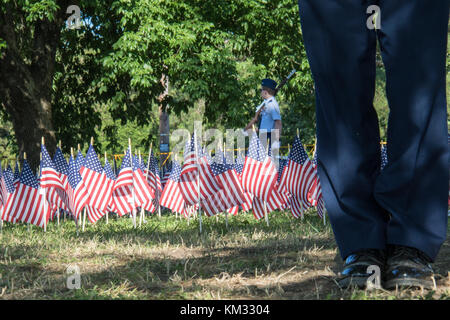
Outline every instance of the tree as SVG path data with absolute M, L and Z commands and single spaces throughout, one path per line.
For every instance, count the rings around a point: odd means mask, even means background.
M 65 10 L 69 1 L 22 1 L 2 0 L 0 10 L 0 36 L 2 45 L 0 47 L 0 73 L 2 77 L 0 84 L 0 103 L 2 110 L 6 111 L 12 122 L 19 147 L 19 151 L 21 155 L 26 151 L 31 164 L 36 167 L 39 161 L 40 137 L 45 136 L 48 148 L 54 151 L 56 144 L 55 133 L 53 124 L 51 104 L 52 85 L 55 68 L 55 57 L 59 42 L 60 33 L 65 20 Z
M 84 25 L 81 29 L 71 30 L 65 27 L 67 2 L 54 0 L 36 1 L 1 0 L 0 45 L 0 70 L 5 77 L 0 83 L 0 101 L 2 108 L 12 120 L 20 150 L 29 153 L 34 165 L 38 164 L 40 136 L 44 135 L 51 152 L 56 142 L 56 136 L 62 140 L 66 149 L 88 140 L 101 125 L 102 112 L 108 112 L 114 121 L 119 120 L 124 124 L 131 120 L 142 126 L 157 121 L 151 105 L 158 104 L 160 116 L 172 112 L 179 114 L 201 100 L 205 106 L 204 115 L 211 126 L 217 123 L 229 127 L 243 127 L 251 116 L 260 99 L 257 91 L 261 78 L 268 76 L 281 80 L 294 66 L 299 72 L 281 94 L 286 118 L 283 132 L 292 137 L 299 125 L 310 129 L 301 131 L 309 140 L 313 135 L 314 104 L 313 87 L 301 37 L 297 4 L 289 0 L 274 0 L 269 2 L 258 0 L 136 0 L 74 1 L 80 7 Z M 112 135 L 115 126 L 104 127 L 105 132 Z M 166 92 L 165 81 L 166 76 L 170 81 L 170 90 Z

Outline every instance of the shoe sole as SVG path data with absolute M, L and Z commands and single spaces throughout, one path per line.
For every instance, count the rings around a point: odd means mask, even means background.
M 383 286 L 385 289 L 392 290 L 397 288 L 397 287 L 401 288 L 410 287 L 421 288 L 430 289 L 434 289 L 435 287 L 434 282 L 431 280 L 421 280 L 414 278 L 403 278 L 401 279 L 396 279 L 390 280 L 385 282 Z

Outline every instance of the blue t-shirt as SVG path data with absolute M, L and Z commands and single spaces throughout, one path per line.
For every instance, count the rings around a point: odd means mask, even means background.
M 274 122 L 277 120 L 281 120 L 280 109 L 279 111 L 279 106 L 274 96 L 270 98 L 265 100 L 266 103 L 261 112 L 261 120 L 259 130 L 267 130 L 267 132 L 270 132 L 274 127 Z

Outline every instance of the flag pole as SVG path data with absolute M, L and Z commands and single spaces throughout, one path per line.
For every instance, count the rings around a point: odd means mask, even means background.
M 26 223 L 28 224 L 27 227 L 27 231 L 30 232 L 31 232 L 31 228 L 30 223 Z M 23 156 L 24 162 L 27 158 L 26 151 L 25 153 L 24 151 Z
M 198 207 L 199 221 L 200 235 L 202 232 L 202 222 L 201 205 L 200 200 L 201 202 L 200 193 L 200 172 L 201 168 L 199 165 L 198 161 L 199 161 L 198 157 L 198 153 L 197 138 L 195 128 L 194 131 L 194 150 L 196 158 L 197 172 L 197 187 L 198 203 L 199 209 Z
M 135 230 L 137 226 L 136 223 L 136 215 L 135 200 L 135 195 L 134 184 L 132 187 L 132 207 L 133 205 L 132 219 L 134 228 Z M 131 156 L 132 158 L 131 152 L 131 138 L 128 139 L 129 145 L 130 158 Z M 131 157 L 131 161 L 133 161 L 133 160 Z
M 42 206 L 44 221 L 44 233 L 46 232 L 47 228 L 47 205 L 46 194 L 46 190 L 41 188 L 40 189 L 40 195 L 41 193 L 44 199 L 43 198 L 43 202 Z M 43 136 L 42 135 L 41 142 L 41 147 L 44 146 L 45 146 L 45 140 Z M 40 170 L 42 170 L 42 151 L 40 154 L 40 162 L 41 160 L 40 166 Z
M 144 209 L 143 206 L 141 206 L 139 222 L 139 228 L 141 228 L 143 220 L 144 213 Z M 139 164 L 141 161 L 141 153 L 139 149 L 138 151 L 139 159 Z M 146 183 L 147 181 L 147 173 L 146 175 Z M 148 173 L 148 168 L 147 171 Z
M 225 210 L 225 216 L 226 228 L 228 231 L 228 212 L 229 211 Z M 223 153 L 226 161 L 226 153 L 225 142 L 223 142 Z
M 304 220 L 304 208 L 302 202 L 303 201 L 298 201 L 300 202 L 301 210 L 301 220 Z M 299 128 L 297 128 L 296 133 L 298 139 L 300 139 L 299 136 Z
M 72 216 L 73 216 L 76 227 L 76 232 L 78 237 L 79 235 L 79 222 L 78 224 L 79 217 L 75 215 L 75 212 L 72 212 Z M 73 149 L 75 148 L 71 147 L 70 150 L 72 160 L 74 157 L 74 153 Z M 70 172 L 69 173 L 70 175 Z
M 264 213 L 267 226 L 269 227 L 269 219 L 267 211 L 267 204 L 264 200 Z M 269 143 L 270 143 L 268 138 L 267 141 L 267 153 L 269 152 L 270 148 Z
M 109 212 L 110 211 L 106 210 L 106 224 L 108 224 L 109 220 L 108 222 L 109 216 Z M 107 158 L 107 153 L 105 150 L 105 164 L 106 166 Z
M 83 217 L 82 232 L 85 232 L 86 217 L 87 213 L 86 206 L 83 211 Z M 92 136 L 89 144 L 93 146 L 94 142 L 94 138 Z

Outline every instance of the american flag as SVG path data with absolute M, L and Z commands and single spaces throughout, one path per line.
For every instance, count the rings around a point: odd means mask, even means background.
M 82 165 L 80 172 L 84 184 L 87 189 L 90 199 L 88 206 L 89 207 L 95 208 L 106 213 L 106 210 L 112 196 L 112 189 L 108 188 L 110 186 L 106 183 L 107 181 L 107 175 L 103 172 L 103 168 L 94 149 L 93 145 L 90 145 L 84 162 Z
M 125 156 L 122 162 L 120 170 L 113 187 L 113 198 L 115 211 L 118 215 L 122 216 L 133 211 L 136 207 L 135 200 L 133 194 L 133 174 L 131 152 L 129 147 L 126 152 Z
M 79 169 L 71 155 L 69 162 L 68 175 L 68 183 L 66 191 L 67 193 L 69 205 L 69 209 L 72 214 L 75 218 L 77 220 L 82 210 L 89 202 L 89 195 L 87 190 L 84 184 L 81 176 L 79 172 Z
M 321 219 L 322 219 L 325 213 L 326 213 L 326 209 L 324 200 L 322 195 L 319 196 L 317 203 L 317 213 Z
M 85 159 L 81 151 L 82 150 L 78 150 L 77 157 L 76 155 L 75 163 L 78 169 L 79 171 L 84 164 L 85 162 Z
M 277 172 L 276 168 L 270 157 L 268 155 L 263 145 L 255 133 L 254 133 L 250 142 L 248 153 L 246 157 L 242 174 L 242 183 L 244 190 L 251 193 L 256 197 L 264 201 L 268 201 L 275 185 Z
M 279 162 L 279 167 L 277 175 L 277 179 L 276 188 L 282 198 L 284 202 L 283 210 L 289 208 L 290 203 L 289 200 L 291 196 L 287 191 L 283 192 L 282 189 L 284 188 L 282 188 L 280 183 L 283 172 L 286 168 L 288 163 L 288 159 L 281 158 Z
M 161 184 L 163 190 L 164 188 L 166 183 L 170 175 L 170 173 L 172 169 L 172 162 L 170 161 L 169 163 L 168 161 L 166 165 L 162 167 L 160 174 L 161 178 Z
M 115 181 L 116 177 L 107 159 L 106 158 L 104 167 L 103 169 L 107 179 L 106 178 L 106 183 L 111 191 L 111 195 L 110 199 L 108 203 L 107 210 L 110 211 L 114 211 L 114 204 L 112 196 L 112 191 Z
M 227 209 L 227 213 L 234 215 L 237 215 L 239 210 L 239 206 L 234 206 L 234 207 Z
M 43 144 L 41 150 L 42 159 L 40 165 L 41 172 L 40 183 L 41 188 L 58 188 L 64 191 L 64 187 L 61 181 L 59 172 L 57 170 L 55 165 L 50 157 L 47 150 Z
M 241 204 L 245 202 L 244 192 L 243 188 L 233 164 L 213 162 L 211 165 L 212 172 L 218 184 L 219 188 L 224 190 L 226 195 L 228 195 L 230 199 L 230 203 L 237 205 Z
M 1 220 L 15 223 L 16 219 L 7 211 L 10 202 L 14 199 L 15 189 L 11 176 L 7 172 L 7 170 L 4 170 L 1 175 L 0 184 L 0 189 L 3 205 L 1 209 L 0 214 Z
M 233 166 L 239 178 L 242 187 L 242 174 L 244 166 L 244 162 L 245 162 L 244 158 L 239 154 L 237 157 L 235 162 Z M 250 211 L 252 208 L 253 199 L 253 195 L 251 193 L 247 192 L 244 189 L 244 193 L 245 201 L 241 205 L 243 211 L 246 212 Z
M 51 208 L 39 186 L 39 184 L 36 178 L 26 160 L 24 160 L 23 165 L 22 172 L 20 176 L 19 183 L 13 198 L 8 205 L 6 211 L 15 219 L 23 222 L 32 224 L 37 226 L 44 227 L 44 223 L 48 222 L 50 215 Z
M 148 211 L 153 212 L 155 211 L 155 207 L 152 200 L 155 198 L 155 194 L 154 190 L 150 188 L 148 184 L 144 174 L 141 169 L 140 161 L 138 157 L 134 157 L 132 165 L 133 173 L 133 185 L 136 204 L 136 207 L 141 207 Z
M 66 211 L 69 211 L 69 202 L 68 197 L 66 191 L 68 187 L 68 164 L 64 157 L 62 152 L 59 146 L 56 150 L 53 160 L 55 167 L 59 174 L 61 182 L 63 186 L 63 190 L 59 189 L 55 189 L 56 196 L 54 196 L 55 199 L 59 198 L 63 201 L 60 207 Z M 53 197 L 50 193 L 48 197 Z
M 304 209 L 302 205 L 302 202 L 296 197 L 291 197 L 293 196 L 289 197 L 288 201 L 290 209 L 291 212 L 294 217 L 297 218 L 301 217 L 303 215 Z
M 381 170 L 385 169 L 384 168 L 388 163 L 387 153 L 387 149 L 385 145 L 384 144 L 381 148 Z
M 184 154 L 184 163 L 181 171 L 180 180 L 180 189 L 187 206 L 192 205 L 198 204 L 199 200 L 198 190 L 198 172 L 197 163 L 199 156 L 198 152 L 199 152 L 198 148 L 194 139 L 194 135 L 192 135 L 191 142 L 186 146 Z
M 7 169 L 3 172 L 8 175 L 11 181 L 14 183 L 14 174 L 11 167 L 8 165 Z
M 304 209 L 308 208 L 311 206 L 308 200 L 307 194 L 310 189 L 315 177 L 313 165 L 308 156 L 299 138 L 295 137 L 293 145 L 289 157 L 288 167 L 283 172 L 280 183 L 281 192 L 287 192 L 298 199 L 302 204 Z
M 185 208 L 185 202 L 181 192 L 179 184 L 180 182 L 181 168 L 180 164 L 176 161 L 172 161 L 172 168 L 171 173 L 163 190 L 160 201 L 160 205 L 165 207 L 169 209 L 174 212 L 178 212 L 182 215 Z
M 207 216 L 212 216 L 218 213 L 226 211 L 226 210 L 235 206 L 233 199 L 231 199 L 230 195 L 223 189 L 222 189 L 212 195 L 208 195 L 206 199 L 202 200 L 201 204 L 202 208 Z
M 19 165 L 18 161 L 16 161 L 15 166 L 13 182 L 14 185 L 17 189 L 18 183 L 19 185 L 20 173 Z
M 315 153 L 313 158 L 312 163 L 314 170 L 314 180 L 311 186 L 310 190 L 308 190 L 308 194 L 307 195 L 309 204 L 312 206 L 317 206 L 319 197 L 321 196 L 322 192 L 317 167 L 317 153 Z
M 151 152 L 150 159 L 150 164 L 148 164 L 142 168 L 146 171 L 142 171 L 146 174 L 147 182 L 150 187 L 153 191 L 155 195 L 155 197 L 153 201 L 155 208 L 158 204 L 160 196 L 161 198 L 162 189 L 162 185 L 160 175 L 159 173 L 158 162 L 156 158 L 153 153 L 153 149 Z M 146 169 L 149 168 L 148 170 Z
M 39 180 L 41 188 L 43 188 L 45 192 L 47 199 L 52 207 L 52 212 L 56 211 L 59 208 L 68 209 L 65 202 L 65 188 L 63 183 L 61 180 L 61 176 L 57 169 L 48 152 L 43 144 L 41 147 L 41 154 L 42 158 L 40 166 L 41 175 Z M 51 219 L 53 216 L 51 214 Z
M 199 165 L 201 174 L 200 175 L 200 194 L 202 199 L 206 198 L 210 195 L 217 193 L 221 188 L 212 170 L 211 165 L 213 161 L 209 156 L 209 155 L 205 153 L 199 157 Z

